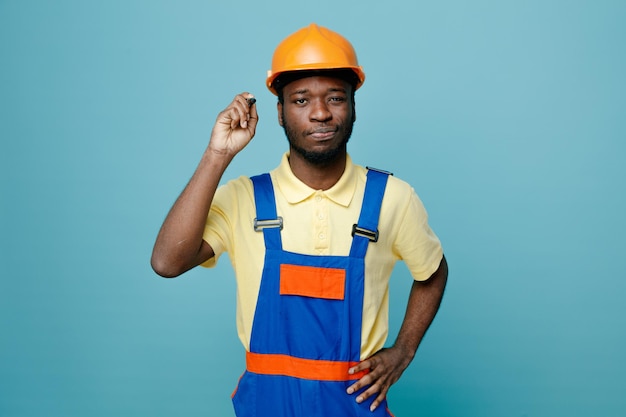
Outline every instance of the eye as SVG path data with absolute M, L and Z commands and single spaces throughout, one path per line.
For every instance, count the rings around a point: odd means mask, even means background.
M 294 103 L 299 105 L 303 105 L 304 104 L 307 102 L 307 99 L 303 98 L 296 98 L 298 99 L 294 99 Z
M 333 96 L 332 98 L 331 96 L 329 100 L 332 102 L 338 103 L 342 103 L 346 101 L 346 98 L 342 96 Z

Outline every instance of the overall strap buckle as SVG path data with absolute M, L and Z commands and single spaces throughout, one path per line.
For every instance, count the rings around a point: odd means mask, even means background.
M 352 237 L 358 236 L 363 237 L 372 242 L 377 242 L 379 238 L 378 224 L 381 206 L 388 177 L 393 174 L 387 171 L 374 168 L 367 166 L 367 177 L 362 206 L 358 221 L 352 228 Z M 362 246 L 360 242 L 358 245 L 359 249 L 355 249 L 355 245 L 351 250 L 351 253 L 363 252 L 363 257 L 367 246 Z
M 375 231 L 370 230 L 360 227 L 356 224 L 354 224 L 352 228 L 352 234 L 353 238 L 356 235 L 364 237 L 368 239 L 373 242 L 378 242 L 379 232 L 377 228 Z
M 279 230 L 283 230 L 283 218 L 279 216 L 276 219 L 260 220 L 257 218 L 254 219 L 254 228 L 255 232 L 263 231 L 264 229 L 271 228 L 279 228 Z

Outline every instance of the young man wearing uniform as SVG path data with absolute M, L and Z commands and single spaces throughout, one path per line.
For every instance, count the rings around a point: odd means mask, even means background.
M 253 139 L 259 116 L 251 93 L 241 93 L 218 115 L 208 146 L 194 174 L 166 218 L 155 243 L 151 265 L 161 276 L 174 277 L 198 265 L 212 267 L 222 253 L 228 252 L 237 277 L 237 331 L 246 351 L 246 369 L 232 398 L 238 417 L 390 416 L 385 395 L 412 360 L 422 338 L 438 310 L 447 279 L 447 265 L 440 242 L 428 225 L 426 211 L 411 186 L 385 172 L 354 165 L 346 150 L 356 116 L 354 94 L 365 78 L 351 43 L 334 31 L 312 24 L 287 37 L 275 51 L 266 86 L 278 97 L 278 118 L 290 144 L 278 167 L 264 175 L 234 179 L 218 189 L 218 184 L 230 161 Z M 403 259 L 414 279 L 403 323 L 393 346 L 383 349 L 388 331 L 388 283 L 394 263 Z

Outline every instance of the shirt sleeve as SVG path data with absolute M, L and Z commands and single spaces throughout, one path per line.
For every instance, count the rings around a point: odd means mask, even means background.
M 427 280 L 438 268 L 443 256 L 443 249 L 439 239 L 429 225 L 427 212 L 421 200 L 415 192 L 413 188 L 410 188 L 408 201 L 404 213 L 401 217 L 400 225 L 397 237 L 394 243 L 394 251 L 398 254 L 399 258 L 403 260 L 413 276 L 414 280 L 421 281 Z
M 230 252 L 233 242 L 233 231 L 232 224 L 237 215 L 238 201 L 238 189 L 241 185 L 241 179 L 237 179 L 229 182 L 219 187 L 216 192 L 206 221 L 202 239 L 209 244 L 216 255 L 200 265 L 210 268 L 215 266 L 220 256 L 225 252 Z

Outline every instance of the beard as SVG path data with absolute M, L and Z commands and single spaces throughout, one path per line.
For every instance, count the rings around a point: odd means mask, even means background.
M 307 150 L 297 144 L 297 138 L 300 134 L 291 127 L 285 118 L 283 112 L 283 127 L 288 141 L 292 150 L 294 151 L 302 157 L 308 162 L 316 166 L 327 166 L 336 160 L 339 156 L 344 154 L 346 150 L 348 142 L 351 136 L 353 129 L 354 120 L 350 120 L 346 125 L 342 124 L 338 126 L 337 134 L 343 134 L 343 137 L 336 147 L 323 151 L 313 151 Z

